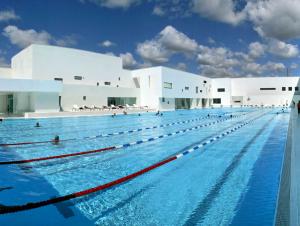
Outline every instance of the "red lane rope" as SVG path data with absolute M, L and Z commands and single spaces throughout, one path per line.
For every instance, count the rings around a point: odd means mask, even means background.
M 162 161 L 161 161 L 143 169 L 134 173 L 128 175 L 102 185 L 98 186 L 88 189 L 73 193 L 63 196 L 50 199 L 38 202 L 33 202 L 22 205 L 14 206 L 6 206 L 0 205 L 0 214 L 4 214 L 11 213 L 28 210 L 45 206 L 52 204 L 58 203 L 64 201 L 69 200 L 83 196 L 103 190 L 107 189 L 135 178 L 152 170 L 168 163 L 177 159 L 177 158 L 178 157 L 174 156 Z
M 108 147 L 100 149 L 88 151 L 72 153 L 68 154 L 60 155 L 51 156 L 38 158 L 28 159 L 22 160 L 10 161 L 0 162 L 0 165 L 19 164 L 34 162 L 46 160 L 57 159 L 69 157 L 74 156 L 84 155 L 86 154 L 97 153 L 110 150 L 116 149 L 115 145 L 110 147 Z

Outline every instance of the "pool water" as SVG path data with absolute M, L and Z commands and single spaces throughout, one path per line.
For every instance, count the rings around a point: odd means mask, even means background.
M 117 146 L 118 148 L 101 152 L 27 163 L 0 165 L 0 211 L 7 206 L 16 206 L 51 199 L 102 185 L 134 173 L 161 161 L 177 155 L 177 159 L 127 181 L 88 195 L 33 209 L 0 215 L 0 225 L 157 225 L 274 225 L 274 220 L 289 119 L 289 111 L 281 112 L 281 109 L 237 108 L 184 110 L 164 112 L 162 117 L 151 113 L 126 115 L 93 117 L 80 117 L 37 119 L 24 119 L 6 120 L 0 124 L 0 144 L 8 144 L 26 142 L 48 141 L 58 134 L 61 140 L 72 139 L 58 144 L 46 143 L 9 146 L 0 146 L 0 162 L 47 157 Z M 187 151 L 204 142 L 204 145 L 192 152 Z M 41 124 L 40 128 L 33 127 L 37 121 Z M 92 138 L 102 134 L 111 134 L 104 137 Z M 112 133 L 124 132 L 122 135 Z

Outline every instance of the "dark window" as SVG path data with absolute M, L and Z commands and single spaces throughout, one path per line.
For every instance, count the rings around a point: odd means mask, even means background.
M 85 101 L 86 100 L 86 96 L 83 96 L 83 100 Z
M 221 104 L 221 98 L 213 98 L 213 104 Z
M 241 101 L 239 100 L 235 100 L 234 103 L 241 103 Z
M 163 85 L 163 87 L 168 89 L 172 89 L 172 83 L 166 82 L 164 82 Z
M 99 86 L 99 82 L 97 82 L 97 86 Z
M 118 78 L 119 82 L 121 79 L 119 76 Z
M 276 90 L 276 88 L 260 88 L 260 90 Z
M 54 80 L 59 81 L 63 81 L 63 78 L 54 78 Z
M 185 87 L 185 90 L 189 90 L 189 87 Z
M 196 87 L 196 93 L 200 92 L 199 91 L 199 89 L 197 85 Z
M 295 87 L 295 91 L 299 91 L 299 87 Z
M 291 91 L 292 91 L 292 87 L 288 87 L 288 90 Z
M 165 102 L 165 98 L 163 96 L 162 101 L 163 102 Z
M 84 78 L 81 76 L 74 76 L 74 79 L 77 80 L 82 80 Z
M 219 88 L 218 87 L 217 92 L 225 92 L 225 88 Z
M 208 82 L 204 80 L 203 83 L 207 83 Z
M 109 85 L 107 86 L 111 85 L 111 82 L 104 82 L 104 85 Z
M 202 90 L 200 90 L 200 93 L 202 93 Z
M 282 87 L 282 91 L 286 91 L 286 87 Z

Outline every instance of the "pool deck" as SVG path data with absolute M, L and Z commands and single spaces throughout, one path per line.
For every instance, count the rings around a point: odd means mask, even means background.
M 40 118 L 59 117 L 69 117 L 90 116 L 99 116 L 112 115 L 115 113 L 116 115 L 125 114 L 122 112 L 126 111 L 128 115 L 129 114 L 135 114 L 149 112 L 156 112 L 156 110 L 154 109 L 143 109 L 137 108 L 139 109 L 122 109 L 102 110 L 91 110 L 71 111 L 58 112 L 38 113 L 33 113 L 35 112 L 30 113 L 26 113 L 23 115 L 0 115 L 0 117 L 13 119 L 16 118 Z
M 296 109 L 294 109 L 291 115 L 291 123 L 292 127 L 291 142 L 291 177 L 290 198 L 290 225 L 296 226 L 300 226 L 300 115 L 297 114 Z

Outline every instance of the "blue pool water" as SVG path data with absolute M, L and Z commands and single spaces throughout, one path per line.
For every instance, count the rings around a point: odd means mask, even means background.
M 172 112 L 164 112 L 163 116 L 155 116 L 153 112 L 139 115 L 89 117 L 52 118 L 46 119 L 25 119 L 5 120 L 0 126 L 0 144 L 50 140 L 57 134 L 62 139 L 77 139 L 55 145 L 48 143 L 0 147 L 0 162 L 67 154 L 132 143 L 129 147 L 104 152 L 22 164 L 0 165 L 0 211 L 7 206 L 23 205 L 32 202 L 37 202 L 81 191 L 107 183 L 128 175 L 175 155 L 181 157 L 128 181 L 95 193 L 34 209 L 0 215 L 0 225 L 147 225 L 273 225 L 289 120 L 289 112 L 276 114 L 281 109 L 269 109 L 226 108 L 222 109 L 184 110 Z M 85 137 L 134 130 L 140 128 L 144 130 L 98 138 L 81 139 Z M 206 145 L 190 153 L 185 151 L 205 142 Z M 33 127 L 38 120 L 42 128 Z M 144 128 L 160 125 L 161 127 L 148 129 Z M 132 142 L 144 140 L 139 145 Z M 167 126 L 166 123 L 182 122 Z M 178 155 L 183 152 L 189 153 L 185 155 Z M 227 131 L 223 136 L 218 136 Z M 160 136 L 170 134 L 166 137 Z

